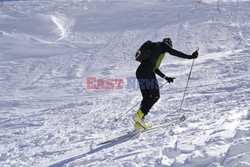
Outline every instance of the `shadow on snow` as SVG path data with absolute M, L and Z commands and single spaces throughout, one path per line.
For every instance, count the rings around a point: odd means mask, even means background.
M 86 153 L 75 156 L 72 157 L 61 161 L 51 165 L 48 167 L 59 167 L 71 162 L 84 157 L 88 155 L 94 154 L 105 149 L 109 148 L 122 143 L 127 141 L 131 139 L 132 138 L 126 138 L 124 139 L 123 139 L 116 141 L 111 142 L 106 144 L 100 145 L 96 148 L 93 149 Z

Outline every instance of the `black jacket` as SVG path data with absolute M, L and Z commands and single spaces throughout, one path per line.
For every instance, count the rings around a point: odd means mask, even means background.
M 167 44 L 163 42 L 154 42 L 150 49 L 151 54 L 150 61 L 152 62 L 152 66 L 149 68 L 152 68 L 154 72 L 160 76 L 160 77 L 164 78 L 166 76 L 157 68 L 160 66 L 161 62 L 165 55 L 165 53 L 168 53 L 174 56 L 176 56 L 182 58 L 188 59 L 192 59 L 192 56 L 181 52 L 174 49 L 170 46 Z

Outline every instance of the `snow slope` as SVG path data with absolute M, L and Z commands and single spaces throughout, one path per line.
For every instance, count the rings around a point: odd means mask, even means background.
M 145 166 L 174 166 L 245 167 L 250 166 L 250 89 L 249 64 L 250 21 L 250 0 L 227 0 L 219 1 L 219 7 L 216 0 L 202 0 L 198 1 L 182 0 L 177 1 L 171 0 L 69 0 L 44 1 L 3 2 L 0 12 L 0 166 Z M 189 54 L 199 48 L 200 57 L 195 62 L 186 97 L 183 106 L 183 110 L 179 111 L 181 101 L 192 61 L 171 56 L 167 54 L 160 68 L 166 74 L 177 78 L 174 83 L 165 85 L 161 91 L 161 97 L 145 120 L 154 124 L 169 121 L 176 118 L 184 112 L 188 119 L 182 124 L 158 131 L 135 136 L 129 140 L 98 146 L 96 145 L 105 140 L 127 132 L 133 130 L 132 114 L 137 110 L 138 106 L 115 122 L 113 117 L 118 117 L 128 110 L 141 100 L 141 95 L 136 82 L 133 84 L 135 73 L 138 63 L 134 59 L 134 54 L 137 48 L 146 40 L 160 41 L 164 37 L 172 37 L 174 48 Z M 122 89 L 87 89 L 87 77 L 95 77 L 99 79 L 123 79 Z

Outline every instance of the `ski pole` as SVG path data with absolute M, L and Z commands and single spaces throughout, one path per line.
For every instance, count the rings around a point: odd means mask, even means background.
M 187 89 L 188 85 L 191 75 L 191 73 L 193 68 L 194 62 L 194 58 L 193 60 L 189 74 L 188 78 L 184 92 L 180 107 L 180 108 L 178 112 L 178 118 L 180 114 L 180 112 L 182 109 L 183 104 Z M 184 113 L 183 116 L 180 118 L 185 120 L 186 119 L 184 115 L 185 115 Z
M 128 110 L 122 114 L 121 114 L 119 118 L 116 118 L 118 117 L 114 117 L 114 120 L 115 122 L 119 120 L 120 117 L 121 118 L 127 114 L 127 113 L 137 106 L 140 102 L 140 101 L 137 103 L 132 107 Z M 160 89 L 167 83 L 169 82 L 166 82 L 160 86 L 159 89 Z
M 141 102 L 139 102 L 137 103 L 132 107 L 121 115 L 119 118 L 121 118 L 134 108 Z M 114 120 L 115 122 L 119 120 L 118 118 L 114 117 Z

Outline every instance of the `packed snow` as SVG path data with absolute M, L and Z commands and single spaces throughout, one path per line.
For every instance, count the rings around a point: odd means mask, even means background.
M 122 166 L 131 167 L 135 166 L 220 167 L 250 167 L 250 161 L 250 59 L 250 0 L 107 0 L 71 0 L 33 1 L 2 1 L 0 5 L 0 161 L 0 167 L 17 166 L 49 166 L 53 167 L 66 166 Z M 137 111 L 141 96 L 135 77 L 135 71 L 139 64 L 134 58 L 135 51 L 147 40 L 160 41 L 165 37 L 171 37 L 174 48 L 188 54 L 199 48 L 199 56 L 195 61 L 182 109 L 180 106 L 191 66 L 192 60 L 183 59 L 167 54 L 160 68 L 167 76 L 176 77 L 174 83 L 164 85 L 161 91 L 161 97 L 146 118 L 153 126 L 173 120 L 184 114 L 188 119 L 180 124 L 148 133 L 143 133 L 128 139 L 102 145 L 97 144 L 133 130 L 132 114 Z M 101 89 L 89 89 L 91 85 L 87 82 L 90 77 L 96 79 L 92 83 Z M 112 88 L 102 85 L 109 79 L 113 84 Z M 165 82 L 159 78 L 160 83 Z

